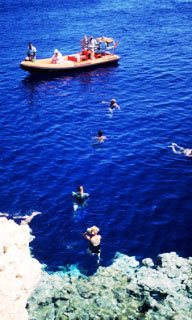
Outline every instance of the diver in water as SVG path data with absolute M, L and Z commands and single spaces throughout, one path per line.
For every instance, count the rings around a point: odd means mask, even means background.
M 100 230 L 99 229 L 97 226 L 92 226 L 92 227 L 87 229 L 87 230 L 83 235 L 86 240 L 88 240 L 89 243 L 88 252 L 92 254 L 93 255 L 97 255 L 97 263 L 100 263 L 101 245 L 100 246 L 101 240 L 101 235 L 98 234 Z
M 74 211 L 78 211 L 76 210 L 82 207 L 86 204 L 86 200 L 89 198 L 89 194 L 84 192 L 84 190 L 83 186 L 79 186 L 77 190 L 77 192 L 72 192 L 72 196 L 74 201 L 73 205 Z
M 192 157 L 192 149 L 186 148 L 181 147 L 175 143 L 173 143 L 169 146 L 168 147 L 172 148 L 173 152 L 177 154 L 183 154 L 188 157 Z

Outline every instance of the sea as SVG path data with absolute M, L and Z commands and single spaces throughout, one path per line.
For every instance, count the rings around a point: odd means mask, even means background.
M 10 217 L 28 214 L 35 210 L 42 212 L 30 224 L 35 238 L 31 244 L 32 255 L 45 265 L 47 271 L 51 272 L 77 270 L 87 275 L 93 274 L 98 268 L 95 257 L 88 255 L 87 249 L 88 242 L 82 237 L 87 228 L 95 225 L 99 227 L 102 238 L 101 266 L 107 266 L 111 264 L 117 252 L 136 257 L 139 261 L 149 256 L 156 261 L 158 254 L 174 251 L 183 257 L 189 257 L 192 253 L 191 245 L 192 239 L 192 159 L 183 155 L 173 153 L 169 145 L 174 142 L 183 147 L 192 149 L 192 0 L 80 0 L 61 1 L 39 0 L 0 0 L 0 36 L 1 40 L 0 71 L 0 211 L 9 213 Z M 64 54 L 72 54 L 80 51 L 80 40 L 85 34 L 96 38 L 102 36 L 112 37 L 119 42 L 115 52 L 121 57 L 118 66 L 110 66 L 59 77 L 34 78 L 20 68 L 20 63 L 26 56 L 28 42 L 32 42 L 37 49 L 37 58 L 51 57 L 56 48 Z M 73 207 L 72 191 L 76 191 L 80 184 L 90 196 L 85 206 L 74 212 Z M 114 97 L 122 110 L 115 110 L 112 116 L 108 111 L 108 102 Z M 103 131 L 107 139 L 103 144 L 95 143 L 98 130 Z

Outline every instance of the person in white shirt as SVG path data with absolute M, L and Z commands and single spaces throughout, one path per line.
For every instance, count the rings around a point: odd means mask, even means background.
M 37 51 L 35 47 L 33 46 L 31 42 L 29 42 L 28 47 L 27 55 L 26 60 L 29 61 L 35 61 L 36 57 L 36 53 Z
M 64 63 L 64 60 L 62 56 L 61 51 L 60 53 L 58 49 L 55 49 L 54 51 L 54 55 L 52 57 L 51 63 L 54 64 L 59 64 Z
M 86 46 L 88 46 L 88 50 L 91 50 L 92 54 L 92 59 L 94 59 L 94 55 L 95 51 L 98 47 L 98 43 L 97 40 L 92 37 L 94 36 L 90 36 L 90 37 L 88 41 L 88 45 Z

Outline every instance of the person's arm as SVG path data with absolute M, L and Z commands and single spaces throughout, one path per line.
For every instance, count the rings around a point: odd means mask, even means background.
M 83 193 L 82 198 L 87 199 L 89 197 L 89 193 Z
M 108 104 L 109 106 L 110 103 L 106 101 L 103 101 L 100 103 L 104 104 Z
M 13 219 L 23 219 L 24 220 L 28 218 L 30 216 L 27 215 L 23 215 L 25 216 L 14 216 Z
M 21 218 L 23 219 L 21 223 L 22 224 L 29 224 L 33 218 L 37 215 L 41 214 L 41 212 L 35 211 L 33 211 L 31 215 L 26 215 Z
M 89 242 L 91 239 L 91 238 L 86 231 L 83 235 L 85 239 L 87 239 Z
M 174 153 L 178 154 L 182 154 L 184 152 L 184 148 L 179 146 L 175 143 L 174 143 L 169 147 L 171 147 Z M 176 149 L 177 147 L 177 151 Z

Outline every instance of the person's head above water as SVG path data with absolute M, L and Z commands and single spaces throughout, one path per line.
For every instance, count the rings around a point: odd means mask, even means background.
M 29 48 L 32 48 L 32 42 L 29 42 L 28 44 Z
M 91 226 L 93 227 L 87 228 L 87 233 L 91 234 L 92 235 L 97 235 L 99 233 L 100 229 L 96 226 Z
M 111 104 L 117 103 L 116 102 L 116 101 L 117 100 L 113 99 L 111 100 Z
M 102 137 L 103 136 L 103 132 L 99 130 L 98 133 L 98 137 Z
M 83 193 L 84 191 L 84 190 L 83 186 L 78 186 L 77 190 L 78 188 L 78 192 Z

